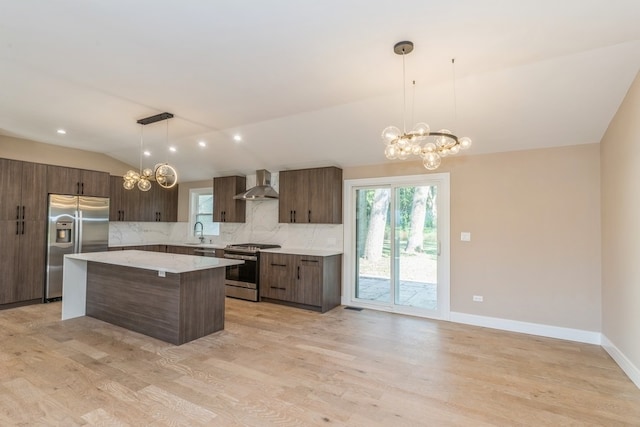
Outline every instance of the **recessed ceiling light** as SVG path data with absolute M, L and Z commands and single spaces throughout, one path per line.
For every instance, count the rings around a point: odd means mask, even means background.
M 199 141 L 198 144 L 200 147 L 206 147 L 206 145 L 207 145 L 205 141 Z
M 242 137 L 238 134 L 237 134 L 233 136 L 233 140 L 237 142 L 238 142 L 242 141 Z
M 58 129 L 57 132 L 59 134 L 64 134 L 62 135 L 66 134 L 66 130 L 62 129 Z
M 176 147 L 171 146 L 170 148 L 169 146 L 169 150 L 172 152 L 176 152 L 177 151 Z
M 147 150 L 146 149 L 143 153 L 144 155 L 148 157 L 149 156 L 151 155 L 151 152 Z

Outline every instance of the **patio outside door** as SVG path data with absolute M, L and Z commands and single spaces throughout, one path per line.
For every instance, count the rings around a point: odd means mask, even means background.
M 354 186 L 352 190 L 354 217 L 354 265 L 353 302 L 373 307 L 380 306 L 387 310 L 440 318 L 448 315 L 448 257 L 443 267 L 441 255 L 443 222 L 447 222 L 448 215 L 442 215 L 440 198 L 448 199 L 448 194 L 440 194 L 449 189 L 437 180 L 429 180 L 422 177 L 418 182 L 399 182 L 382 185 Z M 438 270 L 446 267 L 446 273 Z M 447 283 L 440 283 L 445 278 Z

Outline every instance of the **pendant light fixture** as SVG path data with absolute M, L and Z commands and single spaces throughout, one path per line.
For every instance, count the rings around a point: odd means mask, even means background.
M 413 43 L 409 41 L 402 41 L 394 44 L 394 53 L 402 55 L 403 65 L 403 131 L 394 126 L 389 126 L 383 130 L 381 135 L 385 145 L 384 153 L 387 158 L 404 160 L 413 155 L 420 156 L 423 160 L 424 167 L 429 170 L 436 170 L 441 163 L 441 158 L 450 155 L 455 155 L 461 150 L 469 148 L 472 142 L 470 138 L 466 137 L 460 138 L 447 129 L 443 129 L 432 132 L 428 124 L 424 123 L 417 123 L 410 132 L 406 132 L 406 87 L 405 64 L 405 55 L 413 51 Z M 454 104 L 455 102 L 455 74 L 454 76 Z
M 166 162 L 164 163 L 156 164 L 154 174 L 155 179 L 158 184 L 162 187 L 168 189 L 174 187 L 177 183 L 177 173 L 174 167 L 173 167 Z M 167 120 L 166 125 L 166 137 L 167 149 L 170 150 L 169 145 L 169 123 Z
M 172 118 L 173 114 L 165 112 L 157 115 L 138 120 L 137 123 L 141 125 L 140 150 L 140 159 L 139 172 L 130 169 L 123 177 L 123 187 L 128 190 L 131 190 L 137 186 L 139 190 L 145 192 L 151 190 L 151 180 L 154 179 L 162 188 L 171 188 L 177 184 L 177 173 L 175 169 L 166 162 L 156 165 L 153 170 L 149 168 L 142 169 L 142 159 L 144 149 L 143 136 L 143 126 L 160 121 Z M 166 134 L 168 144 L 168 120 Z

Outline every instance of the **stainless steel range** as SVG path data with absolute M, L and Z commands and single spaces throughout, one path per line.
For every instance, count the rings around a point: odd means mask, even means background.
M 268 244 L 247 243 L 228 245 L 224 250 L 224 258 L 243 260 L 245 264 L 230 266 L 226 267 L 226 278 L 225 282 L 226 296 L 253 301 L 258 301 L 259 295 L 259 255 L 261 249 L 280 248 L 280 245 L 272 244 Z

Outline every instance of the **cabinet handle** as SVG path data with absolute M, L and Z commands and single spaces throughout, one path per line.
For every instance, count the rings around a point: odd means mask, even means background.
M 80 194 L 80 182 L 77 182 L 77 189 L 76 194 Z
M 294 223 L 297 222 L 296 219 L 296 210 L 293 210 L 293 221 Z
M 271 263 L 270 265 L 273 266 L 281 267 L 285 267 L 288 265 L 284 264 Z
M 16 235 L 19 235 L 19 231 L 20 221 L 16 221 Z
M 301 259 L 301 262 L 311 262 L 316 263 L 320 262 L 318 260 L 308 259 Z
M 22 218 L 24 221 L 25 217 L 25 207 L 23 204 L 22 209 Z
M 311 223 L 311 210 L 309 210 L 308 213 L 308 222 Z
M 19 220 L 20 218 L 20 206 L 18 206 L 20 205 L 16 206 L 16 219 Z
M 25 221 L 22 221 L 22 227 L 21 234 L 24 235 L 25 233 Z
M 299 281 L 300 277 L 300 266 L 298 266 L 297 269 L 297 278 Z
M 271 289 L 282 290 L 286 290 L 286 288 L 282 287 L 270 286 Z
M 84 195 L 84 183 L 81 183 L 81 194 Z
M 294 222 L 293 221 L 293 212 L 294 211 L 290 210 L 290 223 Z

